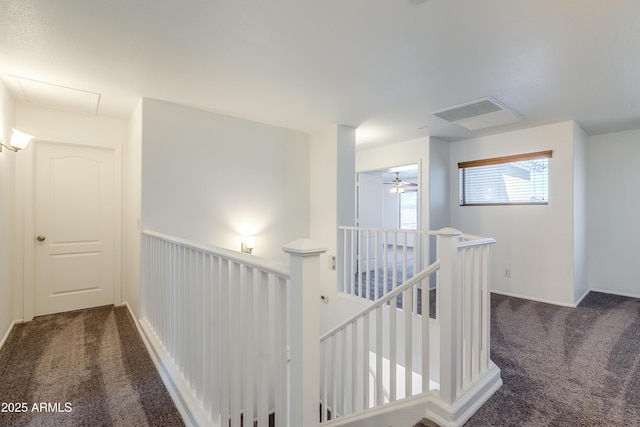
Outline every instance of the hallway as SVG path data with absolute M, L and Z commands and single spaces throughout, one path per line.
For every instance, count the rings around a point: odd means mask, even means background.
M 36 317 L 33 321 L 15 325 L 0 353 L 0 401 L 2 405 L 0 413 L 0 425 L 40 426 L 45 425 L 67 426 L 88 425 L 119 426 L 183 426 L 182 420 L 147 352 L 126 307 L 105 306 L 93 309 Z

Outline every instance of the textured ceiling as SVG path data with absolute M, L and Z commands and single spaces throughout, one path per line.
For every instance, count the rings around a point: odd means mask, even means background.
M 390 0 L 261 0 L 191 0 L 182 2 L 141 0 L 81 1 L 69 0 L 0 0 L 0 76 L 14 75 L 100 95 L 98 114 L 127 118 L 140 95 L 184 104 L 308 132 L 333 123 L 358 127 L 358 139 L 362 147 L 405 140 L 427 135 L 453 140 L 574 119 L 591 135 L 640 127 L 640 1 L 627 0 Z M 491 95 L 526 118 L 522 122 L 472 132 L 428 113 Z

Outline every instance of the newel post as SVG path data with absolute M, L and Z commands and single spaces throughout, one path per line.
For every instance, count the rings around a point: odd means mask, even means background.
M 445 228 L 438 231 L 437 236 L 437 256 L 440 261 L 438 295 L 440 308 L 438 312 L 440 323 L 440 396 L 443 401 L 449 404 L 456 402 L 461 363 L 461 354 L 462 348 L 459 348 L 461 308 L 460 304 L 461 290 L 461 281 L 457 256 L 461 232 L 452 228 Z
M 320 266 L 319 255 L 327 251 L 327 247 L 321 247 L 317 242 L 307 239 L 299 239 L 284 246 L 283 250 L 290 255 L 290 311 L 291 315 L 290 328 L 291 337 L 290 347 L 291 351 L 290 372 L 290 426 L 313 426 L 319 424 L 320 384 L 320 332 L 319 311 L 320 295 L 319 270 Z

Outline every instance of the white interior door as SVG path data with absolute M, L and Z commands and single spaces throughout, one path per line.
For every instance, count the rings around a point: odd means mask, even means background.
M 115 230 L 114 226 L 115 188 L 115 150 L 94 147 L 44 143 L 37 143 L 35 150 L 35 314 L 40 315 L 68 311 L 114 303 L 114 252 Z

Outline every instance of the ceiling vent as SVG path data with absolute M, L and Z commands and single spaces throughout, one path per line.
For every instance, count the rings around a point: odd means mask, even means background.
M 96 114 L 100 98 L 100 94 L 39 81 L 16 76 L 10 76 L 13 81 L 13 86 L 18 94 L 24 102 L 45 107 L 62 110 L 93 115 Z
M 522 121 L 524 117 L 510 109 L 492 97 L 488 97 L 430 113 L 436 116 L 451 123 L 459 125 L 472 131 Z

